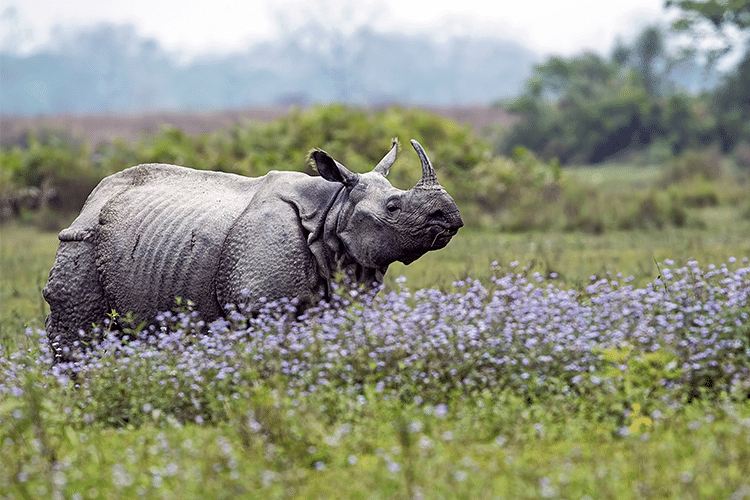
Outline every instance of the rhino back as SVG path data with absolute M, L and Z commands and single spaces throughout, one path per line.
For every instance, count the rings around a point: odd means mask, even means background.
M 95 238 L 97 268 L 106 299 L 110 307 L 121 313 L 129 311 L 135 313 L 139 320 L 150 320 L 156 312 L 172 309 L 175 297 L 193 300 L 206 318 L 213 318 L 221 313 L 215 294 L 215 279 L 222 245 L 232 224 L 248 205 L 264 181 L 226 174 L 159 165 L 148 165 L 133 168 L 100 192 L 114 195 L 103 203 L 92 192 L 92 208 L 100 207 Z M 82 226 L 92 223 L 87 219 L 83 219 Z

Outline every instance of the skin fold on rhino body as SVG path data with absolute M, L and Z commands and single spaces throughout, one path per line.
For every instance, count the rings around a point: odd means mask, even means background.
M 88 341 L 93 324 L 101 325 L 110 311 L 131 312 L 137 321 L 152 321 L 159 312 L 173 309 L 176 296 L 193 301 L 204 319 L 210 321 L 222 315 L 224 304 L 244 302 L 257 305 L 260 299 L 296 298 L 303 307 L 327 295 L 332 279 L 341 273 L 366 286 L 380 284 L 388 266 L 397 260 L 409 264 L 428 251 L 443 248 L 463 224 L 456 203 L 438 183 L 433 167 L 419 143 L 412 141 L 422 166 L 422 179 L 408 192 L 393 187 L 386 178 L 399 150 L 395 140 L 392 148 L 371 172 L 356 175 L 320 149 L 310 154 L 320 176 L 274 171 L 258 178 L 159 164 L 138 165 L 107 177 L 93 190 L 75 221 L 59 234 L 60 245 L 43 294 L 50 306 L 45 328 L 58 360 L 68 359 L 78 340 Z

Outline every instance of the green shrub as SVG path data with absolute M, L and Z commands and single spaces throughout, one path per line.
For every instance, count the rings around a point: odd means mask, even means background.
M 141 163 L 162 162 L 260 177 L 272 169 L 305 171 L 314 174 L 306 158 L 311 148 L 323 148 L 354 172 L 370 171 L 389 149 L 391 137 L 401 139 L 401 155 L 388 176 L 394 186 L 406 189 L 416 184 L 421 174 L 418 158 L 407 142 L 413 137 L 421 142 L 432 160 L 441 183 L 456 200 L 468 224 L 515 232 L 552 229 L 600 234 L 609 230 L 628 230 L 686 225 L 686 209 L 726 204 L 738 206 L 745 198 L 742 186 L 725 190 L 717 184 L 735 182 L 724 168 L 719 148 L 685 153 L 669 162 L 661 179 L 644 181 L 636 190 L 628 179 L 618 174 L 606 184 L 588 185 L 578 176 L 567 176 L 556 160 L 545 162 L 523 147 L 514 148 L 509 157 L 493 156 L 489 144 L 472 133 L 470 128 L 427 111 L 395 107 L 378 111 L 332 104 L 294 111 L 269 123 L 247 123 L 225 130 L 193 136 L 169 125 L 131 145 L 119 139 L 92 150 L 62 133 L 45 133 L 27 137 L 23 145 L 3 149 L 0 158 L 0 212 L 44 228 L 59 229 L 78 211 L 91 191 L 103 177 Z M 56 193 L 35 213 L 20 214 L 11 201 L 28 186 Z
M 88 147 L 83 143 L 72 140 L 66 134 L 47 133 L 36 136 L 28 136 L 24 149 L 17 146 L 3 150 L 0 159 L 0 179 L 2 183 L 0 195 L 4 205 L 13 204 L 12 200 L 30 188 L 38 190 L 38 200 L 33 203 L 33 207 L 13 207 L 17 214 L 42 227 L 58 229 L 74 213 L 80 209 L 89 193 L 104 176 L 104 173 L 91 164 Z M 41 215 L 28 215 L 24 213 L 28 209 L 44 211 Z
M 725 172 L 721 150 L 717 145 L 701 151 L 695 150 L 689 150 L 672 160 L 667 167 L 660 184 L 664 187 L 684 181 L 689 181 L 696 178 L 708 181 L 715 181 L 725 177 Z
M 714 206 L 718 205 L 720 200 L 719 193 L 717 192 L 719 188 L 716 184 L 699 177 L 693 177 L 692 179 L 669 187 L 669 192 L 671 196 L 686 206 L 690 207 L 699 208 Z
M 742 206 L 740 210 L 740 216 L 746 220 L 750 220 L 750 199 L 747 199 Z
M 23 151 L 18 148 L 4 150 L 0 150 L 0 196 L 3 196 L 19 187 L 19 180 L 22 176 L 18 173 L 21 168 L 23 160 Z
M 742 141 L 734 148 L 733 155 L 736 164 L 741 168 L 750 170 L 750 142 Z

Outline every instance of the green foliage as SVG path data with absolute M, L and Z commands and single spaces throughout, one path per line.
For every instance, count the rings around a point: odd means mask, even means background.
M 739 138 L 750 142 L 750 46 L 748 46 L 743 59 L 739 63 L 735 71 L 726 76 L 714 93 L 713 98 L 713 105 L 717 111 L 717 117 L 726 142 L 737 143 Z
M 653 129 L 654 116 L 659 112 L 636 73 L 593 54 L 585 54 L 567 60 L 557 57 L 552 58 L 546 63 L 536 67 L 524 93 L 509 106 L 510 110 L 524 115 L 525 119 L 515 126 L 506 138 L 503 150 L 507 152 L 519 144 L 539 153 L 545 159 L 557 158 L 563 163 L 596 163 L 625 149 L 648 141 Z
M 738 167 L 750 171 L 750 142 L 746 142 L 742 141 L 735 148 L 733 152 L 734 160 Z
M 406 188 L 416 183 L 422 173 L 418 161 L 407 141 L 414 137 L 426 146 L 441 180 L 450 190 L 466 191 L 462 187 L 467 180 L 466 172 L 488 155 L 490 147 L 474 135 L 469 128 L 425 111 L 395 108 L 376 112 L 336 105 L 299 110 L 267 124 L 251 123 L 233 126 L 231 130 L 191 136 L 174 127 L 163 127 L 157 135 L 145 136 L 138 144 L 130 145 L 121 141 L 100 145 L 93 154 L 83 145 L 54 134 L 40 138 L 30 136 L 27 147 L 4 148 L 0 154 L 0 178 L 3 182 L 1 195 L 22 187 L 46 185 L 58 193 L 59 203 L 52 208 L 68 211 L 78 211 L 91 189 L 105 176 L 139 163 L 170 163 L 199 168 L 232 172 L 259 177 L 272 169 L 310 171 L 306 154 L 313 148 L 325 149 L 355 172 L 370 171 L 390 148 L 390 138 L 397 137 L 403 140 L 401 159 L 392 170 L 391 177 L 395 185 Z
M 354 406 L 346 404 L 346 397 L 329 394 L 301 397 L 294 403 L 276 390 L 232 404 L 234 419 L 214 425 L 168 423 L 114 431 L 97 423 L 83 425 L 75 418 L 57 410 L 37 389 L 23 396 L 24 407 L 2 407 L 3 467 L 0 471 L 0 489 L 9 497 L 72 497 L 79 493 L 88 498 L 174 497 L 185 498 L 414 498 L 415 494 L 430 498 L 486 498 L 495 495 L 522 499 L 595 497 L 602 498 L 722 498 L 743 491 L 750 471 L 748 409 L 741 404 L 698 405 L 673 410 L 663 402 L 649 408 L 635 401 L 626 407 L 612 406 L 612 415 L 605 415 L 595 406 L 582 407 L 559 398 L 531 403 L 510 395 L 485 395 L 467 401 L 457 397 L 446 400 L 446 414 L 428 405 L 405 404 L 370 395 Z M 37 415 L 26 411 L 33 404 L 43 404 Z M 600 398 L 606 408 L 606 393 Z
M 567 219 L 565 229 L 570 230 L 579 230 L 595 234 L 599 234 L 612 229 L 630 231 L 628 230 L 662 229 L 669 226 L 682 227 L 687 224 L 687 216 L 682 202 L 666 193 L 654 190 L 646 190 L 631 194 L 601 192 L 589 188 L 576 194 L 571 192 L 571 197 L 566 199 L 563 209 Z M 579 201 L 581 196 L 585 197 L 583 202 Z
M 310 393 L 290 391 L 282 379 L 259 379 L 250 362 L 231 386 L 209 378 L 182 401 L 173 398 L 180 388 L 161 381 L 186 378 L 180 369 L 119 374 L 116 358 L 102 371 L 103 377 L 74 388 L 48 384 L 34 358 L 39 353 L 32 347 L 24 358 L 13 360 L 24 380 L 19 391 L 0 400 L 0 438 L 5 446 L 0 461 L 0 489 L 7 498 L 43 497 L 129 498 L 133 497 L 226 498 L 397 498 L 432 497 L 483 498 L 501 495 L 516 498 L 578 498 L 594 495 L 598 498 L 722 498 L 745 492 L 750 471 L 750 407 L 747 400 L 723 394 L 706 401 L 669 398 L 664 386 L 683 375 L 675 357 L 662 350 L 651 353 L 625 344 L 599 353 L 601 368 L 583 376 L 573 390 L 565 380 L 546 380 L 543 385 L 560 389 L 519 395 L 513 387 L 467 393 L 449 390 L 430 402 L 418 396 L 406 401 L 378 391 L 375 376 L 347 388 L 322 386 Z M 212 418 L 196 420 L 189 407 L 197 391 Z M 123 404 L 134 407 L 126 421 L 108 416 L 122 416 Z M 100 394 L 89 393 L 99 384 L 108 389 Z M 80 404 L 95 399 L 99 404 Z
M 658 72 L 657 66 L 665 64 L 665 40 L 662 32 L 657 26 L 648 26 L 643 31 L 638 38 L 635 44 L 634 51 L 638 57 L 637 66 L 638 70 L 643 79 L 643 84 L 646 91 L 652 96 L 659 94 L 663 75 Z
M 741 140 L 750 140 L 748 97 L 750 66 L 750 55 L 710 94 L 695 97 L 685 94 L 676 81 L 680 70 L 693 65 L 692 58 L 686 55 L 673 55 L 666 51 L 665 35 L 656 27 L 647 27 L 630 47 L 620 44 L 609 60 L 594 54 L 583 54 L 569 58 L 551 57 L 544 63 L 536 66 L 522 94 L 506 105 L 509 110 L 524 116 L 504 137 L 498 147 L 499 151 L 509 153 L 517 146 L 527 147 L 544 159 L 558 158 L 563 164 L 598 163 L 626 152 L 643 151 L 654 145 L 666 148 L 666 155 L 677 154 L 687 149 L 718 143 L 724 152 L 729 152 Z
M 559 230 L 601 234 L 606 231 L 625 230 L 661 229 L 669 226 L 682 227 L 690 223 L 687 207 L 700 207 L 717 205 L 711 202 L 716 189 L 713 183 L 707 182 L 702 190 L 683 191 L 682 184 L 666 190 L 658 182 L 646 189 L 637 182 L 627 181 L 613 189 L 604 189 L 600 186 L 583 184 L 577 176 L 572 176 L 553 161 L 549 164 L 539 161 L 527 150 L 518 147 L 512 159 L 497 159 L 477 165 L 477 177 L 490 182 L 478 183 L 473 189 L 483 213 L 476 215 L 481 225 L 496 227 L 504 231 L 521 232 L 532 230 Z
M 697 179 L 707 181 L 714 181 L 720 179 L 724 174 L 724 169 L 722 163 L 722 159 L 717 148 L 711 148 L 704 151 L 689 151 L 671 161 L 664 174 L 663 184 L 666 185 Z
M 158 135 L 145 139 L 137 146 L 133 160 L 138 163 L 149 162 L 175 163 L 209 169 L 231 171 L 251 176 L 262 175 L 273 169 L 287 169 L 302 170 L 307 168 L 307 154 L 313 147 L 327 150 L 354 171 L 369 171 L 390 148 L 390 137 L 399 137 L 403 140 L 414 138 L 425 144 L 435 145 L 429 149 L 436 160 L 437 173 L 465 169 L 476 163 L 490 147 L 472 135 L 469 128 L 459 126 L 454 122 L 423 111 L 394 108 L 374 113 L 361 108 L 332 105 L 298 110 L 267 124 L 249 123 L 232 127 L 228 133 L 221 132 L 195 137 L 188 136 L 178 129 L 165 128 Z M 409 173 L 406 177 L 418 179 L 418 171 Z M 409 155 L 407 146 L 403 154 L 408 159 Z M 413 166 L 414 162 L 407 160 L 406 164 Z
M 745 0 L 726 1 L 706 0 L 702 1 L 690 0 L 667 0 L 665 7 L 676 7 L 683 11 L 683 17 L 680 21 L 686 28 L 689 23 L 697 22 L 698 17 L 709 22 L 719 30 L 727 26 L 732 25 L 742 30 L 750 27 L 750 4 Z
M 672 30 L 681 34 L 688 34 L 694 39 L 694 43 L 705 56 L 707 68 L 711 68 L 731 51 L 735 42 L 729 34 L 729 27 L 741 31 L 747 31 L 750 26 L 750 2 L 743 0 L 722 1 L 718 0 L 666 0 L 664 7 L 678 9 L 679 17 L 673 21 Z M 700 41 L 710 36 L 714 43 L 708 44 L 708 48 L 700 47 Z
M 747 185 L 750 180 L 744 171 L 735 169 L 730 161 L 721 155 L 717 146 L 700 151 L 688 151 L 668 161 L 662 174 L 662 178 L 657 184 L 661 189 L 666 189 L 672 198 L 685 207 L 700 208 L 714 207 L 730 205 L 735 206 L 740 205 L 747 200 Z
M 350 405 L 350 396 L 327 393 L 290 399 L 274 388 L 228 404 L 232 418 L 213 425 L 170 422 L 114 430 L 95 422 L 84 424 L 75 413 L 60 412 L 63 401 L 50 401 L 30 376 L 27 394 L 2 402 L 0 430 L 4 445 L 0 471 L 0 490 L 9 498 L 41 497 L 130 498 L 136 497 L 223 498 L 415 498 L 485 498 L 497 495 L 519 499 L 552 498 L 578 498 L 594 495 L 598 498 L 722 498 L 744 493 L 750 471 L 748 407 L 740 403 L 716 405 L 694 404 L 676 409 L 661 401 L 647 406 L 635 401 L 623 407 L 600 390 L 598 404 L 578 405 L 571 396 L 530 402 L 509 394 L 486 394 L 470 399 L 450 396 L 442 407 L 396 402 L 373 393 Z
M 643 183 L 625 177 L 606 191 L 582 181 L 555 159 L 589 158 L 602 152 L 601 141 L 619 137 L 627 123 L 640 123 L 641 106 L 649 107 L 647 93 L 631 85 L 615 96 L 609 93 L 610 78 L 618 78 L 611 65 L 594 55 L 577 61 L 571 67 L 561 58 L 540 69 L 547 83 L 534 92 L 573 94 L 565 111 L 580 117 L 557 114 L 547 104 L 538 105 L 531 99 L 518 101 L 543 120 L 551 119 L 551 129 L 535 126 L 533 119 L 515 129 L 530 147 L 515 146 L 508 156 L 492 156 L 489 145 L 465 126 L 421 110 L 394 108 L 377 111 L 333 105 L 297 110 L 270 123 L 249 123 L 233 126 L 230 130 L 192 136 L 170 126 L 133 144 L 117 141 L 97 146 L 94 151 L 59 134 L 43 134 L 38 138 L 29 136 L 26 146 L 14 146 L 0 151 L 0 211 L 48 230 L 59 230 L 73 218 L 95 184 L 105 176 L 136 164 L 164 162 L 259 177 L 272 169 L 302 170 L 314 175 L 306 155 L 313 146 L 325 149 L 354 172 L 370 171 L 389 148 L 393 135 L 403 140 L 399 159 L 388 176 L 395 186 L 406 189 L 418 182 L 421 171 L 417 158 L 406 141 L 414 137 L 425 145 L 441 182 L 460 205 L 464 220 L 471 225 L 517 232 L 552 229 L 600 234 L 606 231 L 681 226 L 692 223 L 686 209 L 734 203 L 726 196 L 717 196 L 719 185 L 735 183 L 731 172 L 724 167 L 720 149 L 687 153 L 673 159 L 673 151 L 689 144 L 690 132 L 676 132 L 678 125 L 688 128 L 694 102 L 674 96 L 666 102 L 673 133 L 651 149 L 651 156 L 665 164 L 659 180 Z M 31 187 L 48 194 L 36 212 L 18 207 L 18 194 Z M 596 110 L 586 106 L 586 98 L 600 95 Z M 541 147 L 552 159 L 545 161 L 531 151 Z M 558 129 L 554 141 L 544 143 L 545 133 Z M 741 197 L 737 188 L 728 188 L 736 200 Z M 586 137 L 587 145 L 579 143 L 577 137 Z
M 547 164 L 540 161 L 526 149 L 518 147 L 511 158 L 500 157 L 492 158 L 487 157 L 473 167 L 466 175 L 471 184 L 464 186 L 464 193 L 470 193 L 484 213 L 486 223 L 511 231 L 521 231 L 533 228 L 542 228 L 546 225 L 544 220 L 546 216 L 544 206 L 559 198 L 561 173 L 559 165 L 555 162 Z
M 0 210 L 6 199 L 12 199 L 15 193 L 26 188 L 33 188 L 38 194 L 34 204 L 42 207 L 43 211 L 30 217 L 32 221 L 47 229 L 59 230 L 70 215 L 80 210 L 86 197 L 103 176 L 88 161 L 89 152 L 86 145 L 72 140 L 63 134 L 46 132 L 38 136 L 28 135 L 24 147 L 16 146 L 0 151 Z
M 648 398 L 659 394 L 653 394 L 663 389 L 664 383 L 661 381 L 671 381 L 679 379 L 682 373 L 675 356 L 664 350 L 642 353 L 629 344 L 624 344 L 618 348 L 602 351 L 601 356 L 609 364 L 606 368 L 599 372 L 602 377 L 608 379 L 619 379 L 624 384 L 623 389 L 628 398 L 635 396 L 642 397 L 644 392 Z
M 79 201 L 83 191 L 85 197 L 99 179 L 87 163 L 88 151 L 86 145 L 53 133 L 47 133 L 40 137 L 28 136 L 28 146 L 21 153 L 16 147 L 7 154 L 11 160 L 9 167 L 12 182 L 17 185 L 41 188 L 47 183 L 59 190 L 54 207 L 63 210 L 78 210 L 81 205 Z M 3 169 L 5 169 L 5 158 L 3 158 Z

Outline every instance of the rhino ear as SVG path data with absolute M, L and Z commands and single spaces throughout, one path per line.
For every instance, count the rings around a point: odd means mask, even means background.
M 332 182 L 339 182 L 349 186 L 355 184 L 357 176 L 341 164 L 335 160 L 327 153 L 321 150 L 313 150 L 310 154 L 311 159 L 314 167 L 323 178 Z

